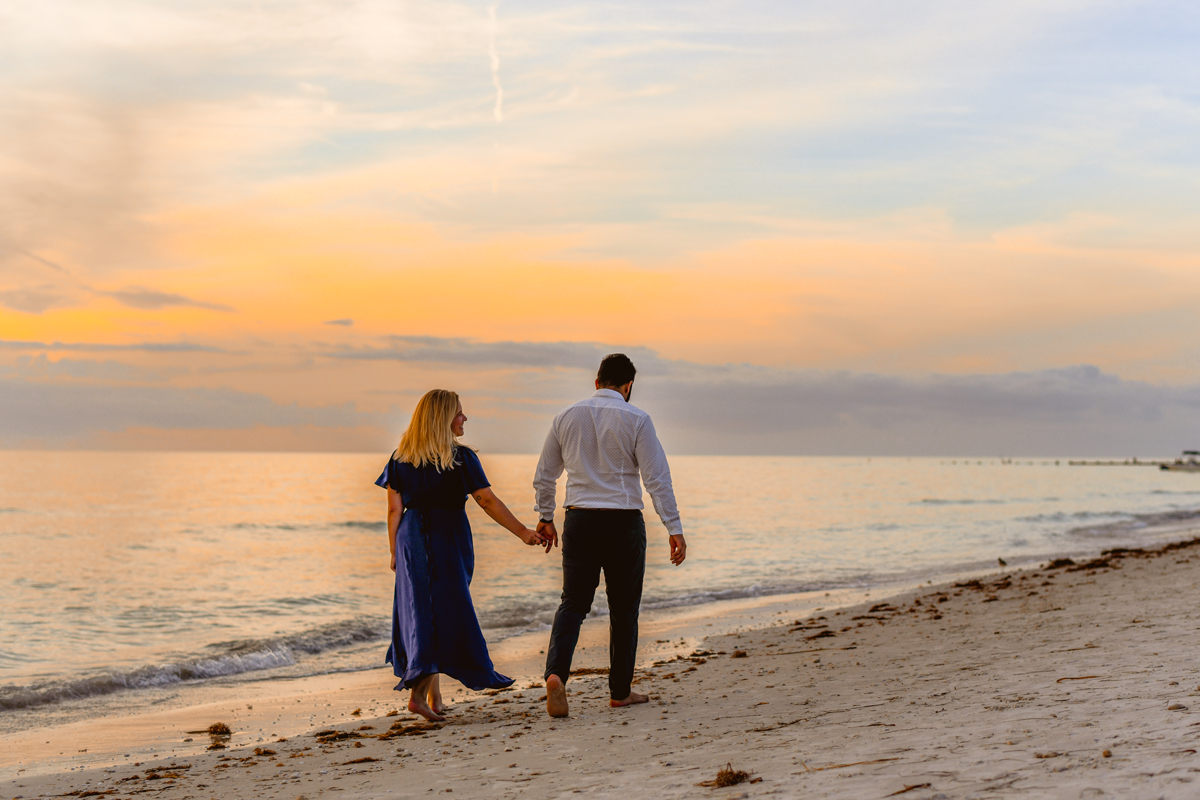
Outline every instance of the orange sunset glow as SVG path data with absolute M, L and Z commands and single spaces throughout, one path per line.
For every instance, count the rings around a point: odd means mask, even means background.
M 638 396 L 679 448 L 693 452 L 966 454 L 1003 446 L 1055 452 L 1171 448 L 1196 430 L 1200 290 L 1189 89 L 1176 64 L 1182 45 L 1127 34 L 1132 10 L 1016 6 L 965 19 L 938 3 L 868 15 L 846 8 L 630 8 L 627 24 L 612 24 L 588 7 L 497 6 L 449 4 L 271 6 L 229 27 L 235 6 L 130 2 L 80 15 L 53 1 L 8 13 L 0 152 L 0 375 L 8 408 L 0 439 L 8 447 L 385 450 L 421 392 L 437 384 L 458 388 L 475 409 L 477 442 L 500 453 L 535 451 L 548 411 L 587 389 L 599 355 L 624 349 L 644 368 Z M 735 433 L 737 416 L 759 401 L 781 430 Z M 993 436 L 940 433 L 973 429 L 984 397 Z M 1138 65 L 1118 75 L 1101 50 Z

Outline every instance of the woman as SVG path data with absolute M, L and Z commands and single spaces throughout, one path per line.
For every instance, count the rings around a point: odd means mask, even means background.
M 445 709 L 439 689 L 438 674 L 446 673 L 473 690 L 511 686 L 514 680 L 495 672 L 468 592 L 474 564 L 471 532 L 464 505 L 469 494 L 491 518 L 529 545 L 545 544 L 542 535 L 520 523 L 492 491 L 475 452 L 457 442 L 467 420 L 456 392 L 434 389 L 420 399 L 397 450 L 375 484 L 388 489 L 387 525 L 392 569 L 395 573 L 392 642 L 386 658 L 401 681 L 395 689 L 411 688 L 409 710 L 431 721 L 442 721 Z

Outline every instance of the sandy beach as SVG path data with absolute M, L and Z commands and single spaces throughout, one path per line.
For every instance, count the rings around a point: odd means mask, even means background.
M 1196 661 L 1200 539 L 1150 550 L 1118 552 L 1094 561 L 1007 572 L 922 589 L 767 627 L 711 637 L 689 653 L 662 659 L 639 671 L 637 689 L 651 694 L 651 703 L 623 710 L 608 709 L 604 674 L 582 674 L 570 682 L 571 717 L 546 717 L 539 681 L 524 679 L 507 692 L 456 693 L 454 711 L 444 725 L 423 724 L 406 713 L 387 715 L 399 697 L 380 690 L 378 673 L 342 680 L 339 688 L 269 701 L 315 723 L 307 732 L 277 741 L 216 716 L 220 703 L 169 712 L 178 740 L 209 741 L 207 734 L 188 733 L 222 720 L 234 735 L 211 740 L 226 747 L 177 757 L 23 775 L 2 784 L 3 797 L 75 796 L 197 798 L 403 797 L 442 793 L 471 797 L 556 797 L 579 793 L 612 797 L 755 796 L 956 798 L 991 797 L 1196 797 L 1200 778 L 1200 666 Z M 728 765 L 750 777 L 730 787 L 699 787 Z M 5 740 L 6 757 L 51 735 L 43 731 Z M 603 649 L 593 646 L 576 664 L 585 670 L 602 666 Z

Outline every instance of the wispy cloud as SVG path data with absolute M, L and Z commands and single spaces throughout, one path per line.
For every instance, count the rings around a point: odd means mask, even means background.
M 1086 365 L 1063 369 L 983 375 L 902 376 L 844 372 L 693 368 L 688 375 L 672 376 L 638 387 L 641 398 L 672 426 L 678 444 L 695 452 L 897 455 L 1062 455 L 1171 454 L 1200 438 L 1200 385 L 1171 387 L 1126 380 Z
M 33 439 L 57 441 L 87 436 L 100 431 L 114 432 L 133 427 L 172 429 L 244 429 L 259 426 L 287 426 L 350 427 L 377 422 L 377 416 L 357 413 L 351 404 L 322 407 L 305 407 L 294 404 L 279 404 L 260 394 L 219 389 L 196 389 L 156 386 L 97 385 L 93 383 L 47 383 L 13 379 L 0 379 L 0 393 L 5 399 L 6 414 L 0 415 L 0 446 L 9 446 Z
M 491 452 L 536 452 L 557 409 L 590 394 L 598 361 L 611 351 L 628 352 L 639 368 L 633 402 L 651 413 L 670 452 L 803 455 L 1097 455 L 1167 455 L 1200 442 L 1200 384 L 1172 386 L 1122 378 L 1092 366 L 987 374 L 898 374 L 777 368 L 740 364 L 714 365 L 664 358 L 653 350 L 592 342 L 549 343 L 396 336 L 370 347 L 322 348 L 316 365 L 298 365 L 321 385 L 346 385 L 341 395 L 354 400 L 322 406 L 269 399 L 256 392 L 167 386 L 135 367 L 106 361 L 48 360 L 44 354 L 56 351 L 216 351 L 189 344 L 79 345 L 0 341 L 0 348 L 43 352 L 18 363 L 0 387 L 12 412 L 8 442 L 22 430 L 41 436 L 60 428 L 78 436 L 89 430 L 119 431 L 123 427 L 237 428 L 246 425 L 340 427 L 372 425 L 394 431 L 420 393 L 439 384 L 460 390 L 472 419 L 471 442 Z M 93 409 L 85 411 L 90 389 L 125 382 L 121 392 L 104 390 Z M 284 367 L 264 361 L 250 371 L 256 378 Z M 371 367 L 368 362 L 394 362 L 396 370 Z M 198 367 L 187 370 L 190 377 L 211 374 Z M 385 412 L 388 396 L 399 406 Z
M 69 304 L 73 298 L 70 294 L 61 290 L 57 286 L 44 284 L 38 286 L 0 291 L 0 304 L 13 310 L 31 314 L 40 314 L 52 308 Z
M 322 323 L 326 325 L 348 327 L 353 326 L 355 320 L 347 318 L 328 320 Z
M 100 360 L 61 358 L 52 361 L 43 353 L 36 356 L 20 356 L 11 372 L 12 376 L 29 380 L 64 379 L 132 383 L 162 383 L 189 370 L 180 367 L 152 368 L 110 360 Z M 5 372 L 4 368 L 0 366 L 0 373 Z
M 437 362 L 489 369 L 518 367 L 542 369 L 579 369 L 595 371 L 604 356 L 614 352 L 624 352 L 635 360 L 639 370 L 651 374 L 664 372 L 665 362 L 656 353 L 644 347 L 619 347 L 587 342 L 482 342 L 466 339 L 427 337 L 395 336 L 386 338 L 386 345 L 332 348 L 320 352 L 325 357 L 347 360 L 371 360 L 409 362 Z
M 230 313 L 236 310 L 227 305 L 195 300 L 178 294 L 137 287 L 132 287 L 114 291 L 99 291 L 97 294 L 114 298 L 124 305 L 141 310 L 158 310 L 171 307 L 191 307 Z
M 514 370 L 501 384 L 476 386 L 469 399 L 477 413 L 477 439 L 495 450 L 535 451 L 555 408 L 590 393 L 591 378 L 602 355 L 624 348 L 639 368 L 634 402 L 652 412 L 663 437 L 682 452 L 835 455 L 1168 455 L 1200 439 L 1200 385 L 1168 386 L 1121 378 L 1088 365 L 1028 372 L 952 375 L 905 375 L 823 370 L 795 370 L 746 365 L 712 365 L 665 359 L 650 350 L 589 343 L 478 342 L 455 339 L 396 337 L 392 347 L 344 352 L 337 357 L 437 363 L 480 372 Z
M 66 268 L 57 263 L 31 252 L 14 247 L 13 251 L 41 265 L 63 274 L 70 274 Z
M 12 350 L 41 351 L 111 352 L 184 353 L 188 352 L 205 353 L 229 353 L 230 351 L 218 347 L 185 342 L 149 342 L 125 344 L 92 343 L 78 342 L 57 342 L 48 343 L 25 340 L 0 340 L 0 348 Z
M 497 17 L 497 5 L 492 5 L 488 7 L 489 25 L 489 55 L 492 80 L 495 91 L 495 103 L 493 109 L 493 115 L 497 123 L 504 121 L 503 108 L 504 93 L 500 78 L 500 61 L 496 43 L 498 26 Z

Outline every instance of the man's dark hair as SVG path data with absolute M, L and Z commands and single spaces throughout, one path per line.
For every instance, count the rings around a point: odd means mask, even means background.
M 636 369 L 630 359 L 625 354 L 617 353 L 605 356 L 600 365 L 597 375 L 597 379 L 601 387 L 620 387 L 634 380 L 636 373 Z

